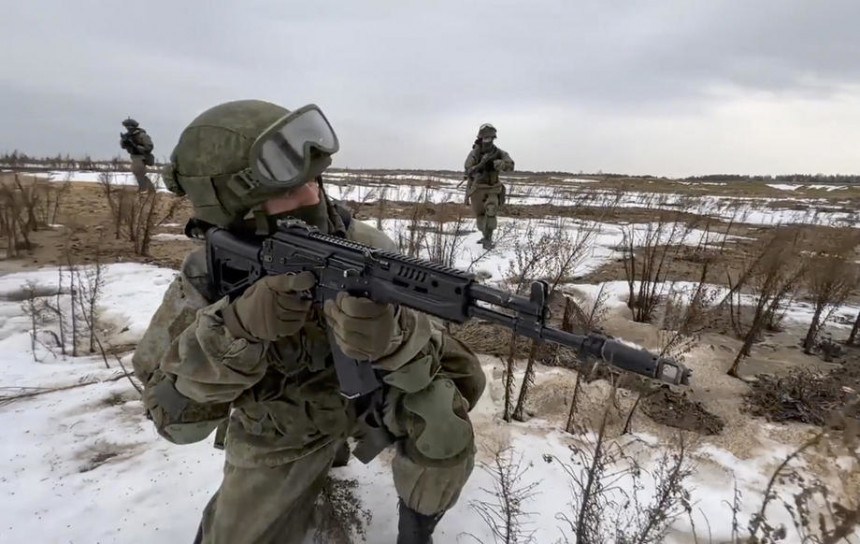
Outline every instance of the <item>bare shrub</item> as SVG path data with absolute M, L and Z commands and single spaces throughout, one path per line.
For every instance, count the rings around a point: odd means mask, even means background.
M 377 209 L 376 228 L 381 231 L 383 230 L 382 220 L 386 217 L 387 201 L 387 187 L 382 187 L 379 197 L 377 205 Z
M 762 417 L 774 422 L 796 421 L 812 425 L 824 426 L 833 424 L 835 414 L 841 413 L 860 420 L 860 413 L 848 415 L 845 411 L 852 398 L 850 385 L 860 382 L 860 371 L 843 368 L 826 373 L 805 369 L 795 369 L 783 377 L 768 375 L 758 375 L 744 398 L 747 410 L 754 415 Z
M 846 344 L 851 345 L 856 345 L 856 339 L 857 335 L 860 330 L 860 312 L 858 312 L 848 338 L 846 341 Z
M 80 268 L 75 271 L 80 292 L 77 298 L 80 314 L 88 330 L 88 350 L 90 354 L 96 352 L 97 334 L 98 306 L 105 282 L 104 277 L 103 264 L 101 258 L 101 237 L 96 246 L 92 264 L 84 268 L 82 275 Z
M 837 436 L 821 431 L 816 433 L 783 460 L 774 471 L 763 493 L 763 499 L 758 511 L 751 516 L 747 529 L 750 543 L 768 543 L 786 540 L 788 536 L 788 528 L 782 524 L 774 524 L 768 516 L 768 508 L 777 501 L 790 515 L 798 541 L 820 544 L 834 544 L 841 541 L 852 542 L 847 538 L 856 534 L 856 530 L 860 525 L 860 500 L 852 486 L 860 475 L 860 460 L 856 434 Z M 803 453 L 816 450 L 830 460 L 840 456 L 850 459 L 848 463 L 838 464 L 834 463 L 830 470 L 834 472 L 828 482 L 804 472 L 800 459 Z
M 572 230 L 566 222 L 559 219 L 553 225 L 547 248 L 549 252 L 545 280 L 548 285 L 548 296 L 550 300 L 560 284 L 568 278 L 584 259 L 590 246 L 591 241 L 599 231 L 599 223 L 582 223 L 577 230 Z M 522 422 L 525 418 L 525 407 L 531 387 L 534 383 L 536 357 L 540 343 L 537 339 L 532 341 L 524 375 L 516 404 L 511 417 Z
M 110 368 L 105 351 L 98 337 L 98 306 L 104 285 L 104 272 L 98 245 L 94 265 L 82 267 L 75 261 L 74 252 L 67 240 L 63 256 L 65 263 L 60 265 L 57 270 L 57 286 L 55 291 L 48 292 L 29 281 L 23 288 L 26 297 L 22 304 L 23 311 L 30 318 L 31 348 L 36 359 L 36 344 L 44 346 L 49 352 L 53 349 L 58 349 L 62 355 L 70 355 L 75 358 L 80 354 L 79 350 L 88 344 L 88 354 L 96 353 L 97 349 L 101 352 L 106 367 Z M 44 336 L 49 336 L 53 341 L 53 347 L 39 339 Z
M 713 312 L 718 301 L 718 290 L 706 281 L 709 269 L 709 262 L 703 262 L 699 280 L 694 285 L 691 292 L 684 290 L 677 290 L 672 286 L 666 301 L 660 325 L 661 346 L 660 355 L 682 361 L 699 340 L 702 334 L 709 326 L 713 319 Z
M 53 302 L 46 300 L 45 307 L 57 322 L 58 333 L 54 333 L 57 346 L 61 351 L 61 355 L 66 355 L 67 351 L 66 324 L 67 312 L 64 304 L 63 295 L 66 293 L 63 288 L 64 282 L 64 270 L 62 264 L 58 268 L 58 278 L 57 289 L 53 297 Z
M 110 210 L 116 239 L 124 238 L 133 243 L 133 249 L 136 254 L 144 256 L 149 255 L 149 247 L 156 228 L 173 219 L 178 210 L 181 199 L 175 196 L 153 191 L 139 192 L 136 188 L 115 185 L 113 172 L 102 172 L 99 176 L 99 181 Z
M 623 234 L 622 245 L 624 270 L 629 292 L 627 304 L 632 313 L 634 321 L 641 322 L 651 321 L 663 294 L 664 284 L 668 271 L 668 264 L 681 253 L 682 244 L 691 228 L 686 223 L 680 222 L 677 212 L 659 211 L 655 220 L 638 229 L 636 224 L 622 228 Z M 653 205 L 659 208 L 665 205 L 665 199 L 657 201 Z
M 357 536 L 363 541 L 366 537 L 366 527 L 372 518 L 371 512 L 362 506 L 360 498 L 356 493 L 359 484 L 357 480 L 351 479 L 343 479 L 328 475 L 318 498 L 315 513 L 315 524 L 313 536 L 313 542 L 321 544 L 351 544 Z
M 565 299 L 565 308 L 562 320 L 562 330 L 569 332 L 580 332 L 584 333 L 595 329 L 604 318 L 608 309 L 605 303 L 608 296 L 602 283 L 587 312 L 568 295 Z M 581 391 L 581 384 L 584 368 L 577 372 L 573 391 L 571 395 L 571 403 L 565 427 L 566 432 L 573 433 L 575 429 L 575 416 Z
M 524 235 L 516 239 L 514 246 L 514 257 L 509 261 L 507 277 L 507 284 L 516 294 L 522 294 L 533 278 L 547 276 L 549 272 L 548 265 L 551 259 L 552 247 L 551 243 L 552 237 L 550 232 L 539 233 L 534 224 L 530 222 L 525 230 Z M 511 420 L 514 410 L 513 396 L 515 384 L 514 375 L 515 366 L 514 361 L 517 348 L 517 334 L 512 331 L 510 335 L 509 347 L 505 375 L 505 397 L 503 418 L 507 421 Z
M 67 172 L 65 176 L 62 184 L 51 182 L 36 182 L 43 195 L 40 201 L 41 206 L 36 211 L 38 220 L 46 226 L 56 225 L 64 199 L 71 190 L 71 172 Z
M 717 290 L 705 282 L 711 261 L 704 260 L 699 281 L 694 285 L 691 292 L 682 289 L 678 290 L 672 285 L 666 299 L 659 332 L 661 348 L 658 356 L 670 358 L 682 364 L 689 353 L 697 345 L 702 333 L 710 326 L 717 297 Z M 633 417 L 643 400 L 656 401 L 651 397 L 663 392 L 661 399 L 670 399 L 661 386 L 633 377 L 629 377 L 638 381 L 636 400 L 628 413 L 622 434 L 631 433 Z M 695 414 L 695 411 L 684 411 L 685 415 Z
M 761 243 L 738 277 L 734 281 L 728 273 L 729 292 L 723 300 L 729 302 L 735 328 L 743 338 L 743 343 L 728 372 L 730 376 L 739 377 L 738 371 L 741 361 L 750 355 L 751 346 L 760 336 L 770 318 L 780 312 L 799 286 L 799 281 L 804 273 L 805 263 L 799 256 L 804 242 L 801 229 L 788 228 L 776 230 Z M 753 290 L 752 298 L 754 302 L 752 322 L 747 326 L 740 321 L 741 289 L 745 286 Z
M 466 219 L 462 211 L 451 221 L 445 222 L 438 220 L 432 222 L 425 244 L 427 257 L 431 261 L 450 267 L 455 267 L 465 241 L 464 235 Z
M 480 463 L 481 468 L 491 477 L 493 484 L 492 489 L 480 488 L 488 499 L 470 501 L 470 506 L 475 510 L 492 532 L 494 541 L 506 544 L 528 544 L 535 541 L 528 519 L 535 514 L 527 510 L 526 504 L 535 494 L 540 482 L 526 482 L 525 477 L 531 465 L 524 465 L 521 453 L 518 457 L 511 447 L 500 444 L 492 450 L 493 460 L 489 463 Z
M 818 338 L 819 333 L 837 308 L 843 304 L 858 284 L 858 270 L 853 258 L 853 250 L 860 241 L 855 233 L 850 232 L 840 233 L 811 255 L 806 257 L 806 266 L 805 285 L 812 299 L 814 308 L 812 319 L 803 342 L 804 353 L 811 354 Z
M 34 208 L 28 208 L 28 197 L 22 189 L 18 175 L 16 174 L 12 183 L 4 181 L 0 185 L 0 234 L 6 241 L 6 258 L 17 257 L 20 251 L 32 249 L 29 234 L 35 227 Z
M 31 351 L 35 362 L 39 361 L 36 348 L 39 343 L 38 337 L 40 332 L 48 319 L 47 312 L 47 307 L 41 296 L 36 284 L 32 281 L 28 279 L 23 288 L 25 298 L 21 303 L 21 307 L 24 313 L 29 319 L 30 325 L 29 332 L 31 343 Z
M 562 530 L 564 541 L 585 544 L 611 542 L 640 544 L 662 542 L 670 526 L 677 518 L 691 510 L 689 494 L 685 487 L 685 482 L 693 472 L 686 445 L 681 435 L 673 451 L 664 451 L 653 471 L 647 471 L 637 461 L 627 454 L 619 443 L 607 438 L 607 422 L 615 392 L 613 388 L 602 416 L 594 441 L 582 448 L 574 448 L 570 463 L 559 461 L 570 481 L 572 496 L 569 512 L 560 512 L 555 516 L 566 525 Z M 649 496 L 642 495 L 648 481 L 655 491 Z
M 397 231 L 397 243 L 399 252 L 411 257 L 420 257 L 421 251 L 424 246 L 425 231 L 421 228 L 427 217 L 427 205 L 426 207 L 427 196 L 425 191 L 422 201 L 413 203 L 409 208 L 409 215 L 405 222 Z

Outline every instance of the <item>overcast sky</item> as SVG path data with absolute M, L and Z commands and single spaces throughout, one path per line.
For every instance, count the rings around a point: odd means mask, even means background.
M 124 116 L 136 117 L 154 138 L 157 157 L 167 158 L 184 125 L 205 109 L 225 100 L 260 97 L 293 109 L 313 101 L 325 111 L 342 142 L 335 167 L 460 169 L 480 123 L 491 122 L 498 128 L 498 145 L 510 153 L 519 169 L 679 175 L 714 173 L 860 173 L 860 0 L 653 1 L 559 0 L 426 1 L 150 0 L 141 3 L 100 0 L 35 0 L 6 2 L 0 22 L 0 151 L 22 150 L 32 154 L 84 153 L 107 158 L 119 153 L 118 138 Z

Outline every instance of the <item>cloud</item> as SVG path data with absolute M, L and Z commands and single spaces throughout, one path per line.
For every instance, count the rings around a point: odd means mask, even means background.
M 121 119 L 131 113 L 153 134 L 159 156 L 167 156 L 184 125 L 202 110 L 221 101 L 249 97 L 268 99 L 292 108 L 314 101 L 326 110 L 343 143 L 334 163 L 350 167 L 460 168 L 478 124 L 489 121 L 500 128 L 500 145 L 513 155 L 519 168 L 535 170 L 595 170 L 661 174 L 697 174 L 711 172 L 856 172 L 857 164 L 847 144 L 860 138 L 857 110 L 860 38 L 854 28 L 860 4 L 846 0 L 814 4 L 800 0 L 627 2 L 548 0 L 443 1 L 431 3 L 386 1 L 289 3 L 269 0 L 238 4 L 224 0 L 171 2 L 156 0 L 141 4 L 45 0 L 13 3 L 0 23 L 0 46 L 11 56 L 0 76 L 0 150 L 22 149 L 32 153 L 85 153 L 109 157 L 119 152 L 116 137 Z

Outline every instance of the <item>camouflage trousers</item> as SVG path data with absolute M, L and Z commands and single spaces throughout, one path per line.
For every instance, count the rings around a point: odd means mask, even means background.
M 151 181 L 146 174 L 146 165 L 143 156 L 139 155 L 131 155 L 131 170 L 137 182 L 140 192 L 147 191 L 154 192 L 155 188 Z
M 497 218 L 502 202 L 501 192 L 502 193 L 501 185 L 488 187 L 479 185 L 475 187 L 470 196 L 470 203 L 473 215 L 475 217 L 477 229 L 483 234 L 483 239 L 491 242 L 494 230 L 497 228 Z
M 317 522 L 314 516 L 319 512 L 316 502 L 334 460 L 343 442 L 333 442 L 311 454 L 284 465 L 269 467 L 241 468 L 225 463 L 222 483 L 205 508 L 194 544 L 299 544 L 305 541 L 307 533 Z M 421 466 L 411 461 L 399 444 L 392 465 L 395 488 L 399 496 L 414 509 L 429 511 L 443 511 L 454 505 L 474 466 L 474 452 L 456 465 L 444 467 Z M 391 505 L 391 511 L 380 515 L 396 516 L 397 508 L 396 502 Z
M 315 503 L 334 461 L 345 442 L 343 434 L 299 456 L 279 462 L 255 463 L 236 457 L 241 466 L 231 461 L 230 449 L 241 450 L 250 438 L 235 427 L 235 416 L 226 435 L 227 457 L 220 486 L 205 508 L 196 542 L 203 544 L 287 544 L 303 542 L 307 530 L 314 525 Z M 476 451 L 473 438 L 469 439 L 465 450 L 448 458 L 431 459 L 423 456 L 416 446 L 416 440 L 432 437 L 436 447 L 445 448 L 448 436 L 457 432 L 454 428 L 431 430 L 431 422 L 427 420 L 417 428 L 400 429 L 393 445 L 395 452 L 390 465 L 395 492 L 411 509 L 426 515 L 430 515 L 448 510 L 455 504 L 474 467 Z M 390 397 L 382 414 L 387 428 L 403 426 L 394 421 L 403 418 L 411 403 L 396 411 L 390 409 L 392 405 L 404 406 Z M 344 433 L 361 440 L 367 428 L 348 407 L 349 429 Z M 455 411 L 465 422 L 469 420 L 465 406 L 466 401 L 459 393 L 455 395 Z M 453 382 L 439 376 L 437 380 L 444 390 L 454 388 Z M 397 502 L 392 502 L 390 515 L 397 511 Z M 302 424 L 294 419 L 290 424 L 297 428 Z

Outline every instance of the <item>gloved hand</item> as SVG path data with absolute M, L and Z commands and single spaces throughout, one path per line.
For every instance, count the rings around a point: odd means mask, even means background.
M 345 355 L 357 360 L 377 360 L 394 352 L 397 347 L 395 340 L 396 319 L 394 306 L 387 304 L 379 304 L 369 299 L 350 296 L 344 292 L 340 292 L 335 299 L 326 301 L 323 310 L 336 341 Z
M 235 336 L 254 341 L 273 341 L 296 334 L 303 327 L 312 304 L 310 297 L 302 297 L 300 292 L 312 289 L 317 281 L 311 272 L 303 272 L 295 275 L 286 275 L 266 276 L 256 282 L 222 312 L 226 328 Z
M 467 193 L 465 195 L 464 202 L 466 205 L 470 204 L 470 196 L 467 191 Z
M 497 159 L 493 161 L 493 168 L 497 171 L 502 171 L 502 170 L 504 166 L 504 161 L 500 159 Z

